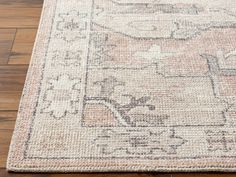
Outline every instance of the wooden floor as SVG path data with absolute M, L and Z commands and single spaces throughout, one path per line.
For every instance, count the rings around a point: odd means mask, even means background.
M 35 177 L 48 176 L 52 177 L 56 176 L 81 177 L 88 177 L 92 176 L 101 177 L 108 177 L 106 176 L 115 177 L 148 177 L 152 176 L 163 177 L 198 177 L 196 176 L 205 177 L 236 177 L 236 174 L 230 173 L 182 173 L 99 173 L 63 174 L 24 174 L 8 173 L 5 168 L 9 145 L 14 127 L 18 106 L 24 82 L 26 74 L 37 29 L 41 11 L 43 0 L 0 0 L 0 177 L 16 176 L 29 177 Z

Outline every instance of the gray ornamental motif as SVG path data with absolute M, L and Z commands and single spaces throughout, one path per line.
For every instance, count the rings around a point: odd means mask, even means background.
M 102 97 L 109 98 L 112 94 L 117 86 L 122 86 L 126 83 L 118 81 L 115 77 L 111 76 L 108 76 L 110 77 L 104 79 L 101 81 L 97 81 L 92 84 L 97 85 L 99 85 L 101 88 L 100 93 L 100 97 Z
M 81 54 L 82 56 L 82 51 L 61 51 L 57 50 L 53 52 L 52 62 L 52 66 L 57 67 L 59 64 L 59 66 L 70 67 L 80 67 L 81 65 L 81 61 L 82 59 Z
M 56 38 L 61 39 L 66 42 L 74 42 L 81 39 L 85 39 L 86 37 L 85 31 L 86 31 L 88 26 L 87 17 L 87 13 L 80 13 L 79 11 L 73 10 L 66 13 L 60 13 L 58 16 L 61 20 L 57 22 L 56 30 L 58 31 L 55 36 Z
M 193 1 L 187 3 L 185 2 L 181 3 L 178 1 L 174 0 L 170 2 L 161 0 L 157 1 L 134 1 L 124 2 L 117 0 L 109 0 L 112 4 L 111 8 L 104 10 L 105 11 L 97 16 L 100 18 L 95 18 L 95 23 L 100 26 L 133 38 L 160 39 L 168 39 L 187 40 L 195 38 L 208 30 L 220 28 L 236 28 L 236 15 L 234 7 L 228 7 L 228 4 L 219 1 L 216 3 L 211 0 L 205 3 L 201 2 Z M 109 6 L 104 3 L 99 7 L 102 8 Z M 107 25 L 106 21 L 109 19 L 110 21 Z M 162 16 L 166 18 L 163 21 Z M 115 24 L 119 21 L 119 25 Z M 234 3 L 233 1 L 227 3 Z
M 68 114 L 77 114 L 78 112 L 79 94 L 80 96 L 81 79 L 79 78 L 72 78 L 68 75 L 61 75 L 56 78 L 52 78 L 48 80 L 48 82 L 50 86 L 47 90 L 44 97 L 44 101 L 46 105 L 45 108 L 43 108 L 41 112 L 44 113 L 48 113 L 53 117 L 56 119 L 60 119 L 64 117 Z M 59 109 L 57 108 L 60 107 Z
M 216 131 L 209 130 L 205 131 L 207 138 L 206 140 L 208 145 L 208 151 L 210 152 L 219 151 L 228 152 L 232 151 L 236 149 L 236 131 Z
M 166 154 L 176 154 L 179 147 L 180 147 L 188 141 L 177 135 L 173 129 L 158 132 L 149 130 L 131 130 L 127 129 L 122 132 L 117 132 L 111 129 L 105 129 L 94 141 L 101 150 L 102 154 L 114 154 L 117 152 L 121 151 L 127 154 L 138 155 L 150 155 L 162 152 Z
M 95 32 L 91 34 L 91 46 L 90 46 L 92 50 L 91 51 L 91 57 L 89 58 L 89 62 L 91 66 L 101 66 L 105 63 L 109 61 L 113 61 L 114 58 L 111 55 L 112 51 L 118 46 L 115 44 L 110 43 L 109 36 L 109 35 L 105 33 Z

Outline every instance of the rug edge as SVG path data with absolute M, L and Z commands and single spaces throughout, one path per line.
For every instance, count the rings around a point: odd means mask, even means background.
M 25 119 L 24 117 L 20 116 L 19 115 L 20 108 L 23 103 L 23 98 L 24 92 L 26 89 L 27 78 L 28 80 L 31 76 L 30 72 L 31 73 L 33 69 L 33 64 L 36 53 L 36 49 L 39 42 L 39 40 L 43 41 L 40 33 L 42 32 L 42 28 L 44 21 L 44 16 L 47 16 L 48 11 L 50 4 L 50 0 L 44 0 L 43 3 L 40 18 L 36 35 L 33 47 L 31 57 L 28 68 L 25 80 L 23 89 L 21 94 L 20 101 L 19 106 L 18 104 L 18 109 L 15 123 L 11 138 L 8 153 L 6 163 L 6 170 L 9 171 L 16 171 L 10 169 L 19 169 L 13 165 L 14 161 L 17 157 L 14 156 L 12 152 L 18 147 L 23 148 L 18 145 L 15 144 L 15 139 L 17 139 L 18 135 L 19 134 L 16 134 L 20 132 L 19 128 L 22 123 L 22 120 Z M 30 119 L 31 120 L 26 120 L 28 121 L 32 120 Z

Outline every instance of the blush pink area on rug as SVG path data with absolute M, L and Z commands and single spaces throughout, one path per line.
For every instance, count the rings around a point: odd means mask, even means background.
M 133 0 L 129 1 L 123 0 L 45 0 L 39 28 L 20 104 L 15 128 L 9 152 L 7 167 L 8 171 L 25 172 L 92 172 L 133 171 L 236 171 L 236 18 L 236 0 L 157 0 Z

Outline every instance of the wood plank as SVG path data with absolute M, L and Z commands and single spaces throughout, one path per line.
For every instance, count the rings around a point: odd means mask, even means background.
M 36 34 L 37 33 L 37 29 L 18 29 L 16 35 L 11 54 L 8 64 L 29 64 L 34 43 Z
M 1 77 L 1 74 L 0 77 L 0 91 L 22 91 L 23 89 L 24 84 L 25 80 L 25 76 L 16 76 L 18 75 L 14 76 L 6 77 Z
M 0 130 L 6 130 L 13 131 L 15 123 L 17 112 L 18 111 L 0 111 Z
M 0 155 L 0 167 L 4 168 L 6 166 L 6 162 L 9 149 L 10 142 L 11 140 L 12 134 L 14 127 L 17 113 L 16 111 L 10 112 L 0 111 L 0 148 L 1 146 Z
M 8 66 L 10 65 L 1 66 L 0 64 L 0 91 L 22 91 L 23 89 L 24 84 L 27 71 L 28 65 L 16 65 Z
M 0 111 L 3 110 L 18 110 L 18 107 L 21 95 L 21 91 L 16 91 L 12 92 L 6 91 L 1 91 L 0 94 Z
M 30 8 L 28 7 L 35 8 L 41 8 L 43 3 L 43 0 L 0 0 L 0 4 L 2 5 L 6 5 L 15 7 L 19 8 L 23 7 L 27 7 Z
M 1 149 L 0 154 L 0 167 L 3 168 L 6 166 L 7 157 L 9 149 L 10 142 L 12 134 L 12 131 L 2 130 L 0 130 L 0 145 Z
M 28 68 L 28 65 L 0 65 L 0 76 L 3 77 L 3 76 L 6 77 L 17 76 L 15 75 L 21 76 L 25 76 L 27 72 Z
M 212 172 L 208 172 L 210 173 L 172 173 L 172 177 L 236 177 L 236 174 L 234 173 L 224 173 L 214 172 L 216 173 Z
M 6 64 L 8 61 L 8 59 L 10 55 L 11 50 L 15 35 L 16 31 L 16 29 L 0 29 L 0 64 Z
M 5 3 L 0 3 L 0 19 L 1 23 L 0 24 L 0 28 L 33 28 L 38 27 L 38 25 L 41 13 L 42 5 L 39 8 L 38 3 L 36 7 L 25 5 L 25 3 L 18 3 L 18 5 L 16 5 L 13 3 L 6 3 L 6 0 Z M 30 4 L 35 1 L 28 1 L 29 5 Z M 21 7 L 19 7 L 19 4 L 20 4 Z

